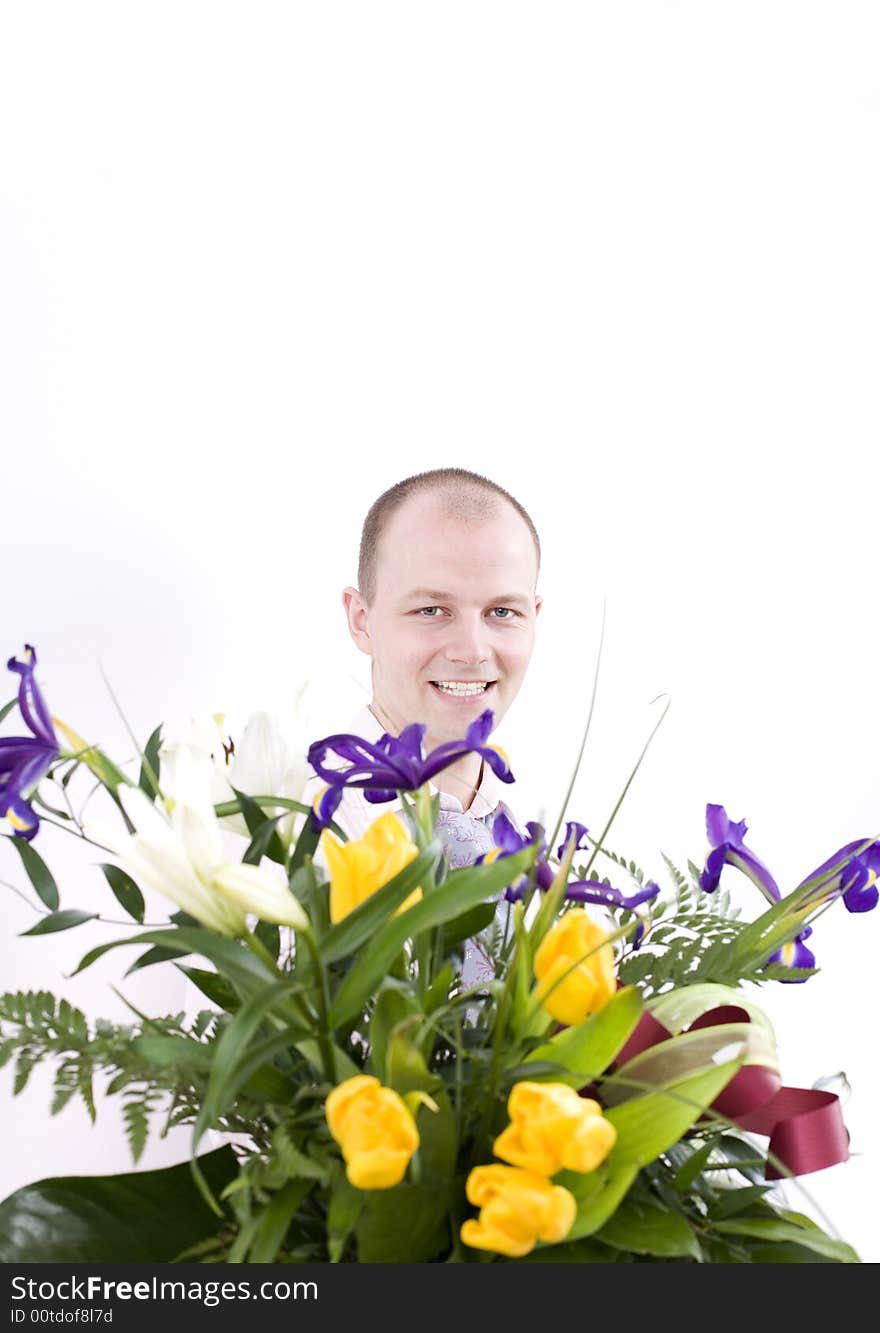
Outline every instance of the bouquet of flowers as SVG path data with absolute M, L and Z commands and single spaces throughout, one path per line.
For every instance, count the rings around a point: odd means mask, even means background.
M 142 748 L 136 777 L 51 715 L 35 678 L 36 654 L 7 663 L 20 682 L 0 721 L 16 707 L 26 733 L 0 737 L 0 811 L 42 917 L 29 936 L 74 928 L 96 915 L 60 903 L 58 884 L 34 843 L 42 820 L 57 823 L 113 858 L 100 864 L 107 890 L 132 920 L 132 932 L 87 951 L 72 976 L 112 949 L 138 950 L 130 969 L 178 968 L 209 1003 L 194 1016 L 139 1014 L 129 1026 L 90 1020 L 69 1002 L 44 991 L 0 995 L 0 1063 L 16 1060 L 16 1093 L 39 1061 L 56 1062 L 53 1114 L 79 1094 L 93 1118 L 96 1076 L 120 1099 L 135 1162 L 161 1108 L 167 1126 L 192 1125 L 191 1161 L 161 1170 L 37 1181 L 0 1203 L 0 1262 L 859 1262 L 855 1250 L 779 1200 L 776 1183 L 845 1160 L 848 1145 L 838 1100 L 830 1091 L 783 1087 L 771 1022 L 750 996 L 762 984 L 805 981 L 815 970 L 809 922 L 839 897 L 851 913 L 876 906 L 880 841 L 862 837 L 839 849 L 792 891 L 784 894 L 721 806 L 708 805 L 705 866 L 667 864 L 668 890 L 609 849 L 580 822 L 568 820 L 561 838 L 530 821 L 525 837 L 502 812 L 492 826 L 495 847 L 471 865 L 452 869 L 439 834 L 431 777 L 469 752 L 479 753 L 502 781 L 513 781 L 506 755 L 488 742 L 493 715 L 484 711 L 460 741 L 423 753 L 424 726 L 414 725 L 377 743 L 338 734 L 310 745 L 308 763 L 327 784 L 310 805 L 285 792 L 281 765 L 274 792 L 244 781 L 242 746 L 166 750 L 158 727 Z M 363 839 L 349 841 L 333 819 L 347 786 L 361 788 L 378 813 Z M 743 922 L 718 884 L 727 865 L 748 875 L 767 902 L 760 916 Z M 102 788 L 115 821 L 85 820 L 74 806 L 77 780 Z M 491 966 L 476 985 L 462 981 L 462 959 L 476 939 Z M 177 908 L 160 927 L 145 924 L 144 890 L 159 894 Z M 395 797 L 402 811 L 380 810 Z

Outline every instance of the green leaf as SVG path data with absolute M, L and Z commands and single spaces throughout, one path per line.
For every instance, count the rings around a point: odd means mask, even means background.
M 761 1218 L 738 1218 L 715 1222 L 712 1227 L 715 1231 L 725 1234 L 758 1238 L 769 1242 L 792 1243 L 805 1247 L 834 1261 L 842 1263 L 860 1263 L 859 1256 L 851 1246 L 842 1241 L 834 1240 L 814 1224 L 803 1225 L 796 1222 Z
M 709 1216 L 716 1219 L 735 1216 L 733 1215 L 760 1202 L 766 1194 L 774 1188 L 772 1184 L 756 1184 L 748 1186 L 719 1190 L 709 1206 Z
M 203 1076 L 209 1076 L 213 1065 L 215 1047 L 213 1043 L 201 1042 L 171 1034 L 146 1034 L 134 1039 L 131 1049 L 148 1063 L 160 1068 L 178 1068 L 192 1070 Z M 276 1069 L 269 1065 L 249 1073 L 241 1082 L 241 1089 L 245 1095 L 258 1102 L 275 1101 L 283 1104 L 289 1101 L 296 1088 Z
M 496 915 L 497 905 L 494 901 L 478 905 L 450 922 L 443 928 L 441 938 L 441 951 L 444 956 L 458 943 L 472 938 L 491 925 Z
M 667 1258 L 690 1257 L 700 1261 L 702 1254 L 696 1234 L 682 1215 L 670 1209 L 625 1198 L 614 1214 L 596 1234 L 596 1239 L 623 1251 L 650 1254 Z
M 420 1009 L 408 987 L 390 977 L 384 984 L 377 997 L 370 1023 L 370 1070 L 383 1085 L 388 1085 L 387 1053 L 390 1036 L 398 1025 L 404 1024 L 404 1031 L 411 1034 L 417 1030 L 422 1017 Z M 406 1020 L 413 1020 L 411 1024 Z
M 321 942 L 321 955 L 325 963 L 332 963 L 352 954 L 366 941 L 372 938 L 398 907 L 419 885 L 420 881 L 431 874 L 441 852 L 441 843 L 434 841 L 389 881 L 340 921 L 330 928 Z
M 149 930 L 133 936 L 111 941 L 95 948 L 85 955 L 71 976 L 81 972 L 110 950 L 127 945 L 155 944 L 170 949 L 178 956 L 193 953 L 202 954 L 217 967 L 218 971 L 244 996 L 276 979 L 252 951 L 238 941 L 197 926 L 177 926 L 172 928 Z
M 271 983 L 247 1000 L 229 1022 L 214 1049 L 213 1063 L 207 1090 L 193 1129 L 193 1152 L 206 1131 L 227 1108 L 235 1093 L 248 1076 L 254 1056 L 254 1040 L 260 1028 L 270 1014 L 287 1006 L 290 996 L 290 987 L 286 981 Z M 285 1031 L 273 1033 L 272 1044 L 290 1045 L 303 1031 L 285 1027 Z
M 354 1231 L 367 1198 L 366 1194 L 355 1187 L 348 1180 L 343 1167 L 339 1163 L 337 1167 L 330 1199 L 327 1218 L 328 1250 L 331 1263 L 339 1262 L 344 1251 L 347 1241 Z
M 274 1194 L 270 1203 L 261 1216 L 254 1232 L 247 1260 L 251 1263 L 273 1263 L 282 1246 L 293 1218 L 303 1200 L 314 1186 L 315 1181 L 298 1179 L 290 1181 Z
M 647 1094 L 606 1110 L 605 1116 L 617 1129 L 617 1140 L 608 1161 L 633 1163 L 642 1168 L 679 1140 L 720 1093 L 740 1067 L 741 1060 L 731 1060 Z
M 599 1243 L 590 1237 L 585 1237 L 572 1243 L 562 1243 L 554 1245 L 539 1245 L 529 1254 L 515 1261 L 518 1263 L 613 1263 L 617 1258 L 615 1251 Z
M 58 911 L 51 912 L 43 917 L 36 925 L 25 931 L 20 932 L 20 936 L 34 936 L 62 931 L 73 928 L 87 921 L 96 919 L 96 914 L 74 909 L 66 909 Z
M 716 1140 L 710 1139 L 692 1152 L 685 1162 L 676 1172 L 671 1181 L 672 1188 L 682 1194 L 687 1193 L 705 1167 L 710 1157 L 716 1149 Z
M 449 993 L 455 974 L 449 962 L 437 974 L 423 998 L 424 1013 L 428 1015 L 432 1013 L 448 999 Z
M 276 827 L 278 821 L 284 817 L 284 813 L 273 817 L 268 817 L 261 807 L 246 794 L 232 787 L 241 812 L 252 836 L 252 841 L 242 859 L 246 864 L 258 864 L 263 854 L 284 867 L 286 864 L 286 854 Z
M 438 1258 L 449 1246 L 447 1216 L 449 1208 L 449 1183 L 445 1182 L 439 1185 L 414 1184 L 404 1183 L 392 1189 L 370 1191 L 357 1226 L 358 1260 L 363 1263 L 419 1263 Z
M 609 1158 L 591 1173 L 560 1172 L 554 1178 L 554 1184 L 561 1185 L 572 1193 L 577 1203 L 577 1215 L 566 1239 L 573 1241 L 597 1232 L 615 1212 L 631 1187 L 638 1174 L 638 1166 L 624 1162 L 613 1162 Z
M 240 1006 L 240 998 L 228 981 L 217 973 L 204 969 L 186 966 L 178 963 L 176 967 L 189 979 L 196 988 L 217 1006 L 227 1012 L 235 1012 Z
M 721 1024 L 689 1031 L 655 1044 L 626 1062 L 609 1078 L 606 1093 L 608 1102 L 618 1103 L 631 1098 L 633 1088 L 658 1086 L 664 1087 L 704 1070 L 711 1069 L 719 1058 L 726 1054 L 737 1060 L 738 1064 L 756 1064 L 777 1070 L 775 1040 L 772 1033 L 755 1022 Z
M 291 881 L 298 870 L 304 865 L 306 857 L 313 857 L 320 841 L 321 831 L 313 829 L 310 817 L 306 818 L 292 853 L 289 868 L 289 874 Z M 301 810 L 304 812 L 309 808 L 303 805 Z
M 452 871 L 442 885 L 399 916 L 389 919 L 360 952 L 340 986 L 331 1008 L 331 1026 L 336 1027 L 355 1017 L 387 972 L 406 940 L 453 919 L 514 881 L 533 861 L 536 849 L 531 846 L 514 855 L 498 859 L 490 863 Z
M 259 941 L 266 949 L 272 959 L 277 962 L 280 951 L 280 927 L 274 923 L 260 920 L 257 925 L 254 933 Z
M 54 878 L 38 852 L 26 841 L 19 837 L 9 839 L 21 858 L 25 871 L 39 898 L 50 911 L 55 911 L 59 905 L 59 894 Z
M 142 954 L 126 969 L 124 976 L 128 976 L 141 969 L 173 960 L 179 956 L 176 950 L 165 947 L 153 947 Z
M 0 724 L 16 706 L 18 701 L 16 696 L 10 700 L 0 708 Z
M 604 1007 L 577 1027 L 567 1028 L 531 1052 L 525 1064 L 536 1061 L 555 1063 L 566 1071 L 553 1074 L 554 1079 L 578 1088 L 592 1081 L 605 1071 L 622 1048 L 636 1026 L 642 1011 L 642 1004 L 638 991 L 633 987 L 626 987 L 617 992 Z
M 118 866 L 108 863 L 100 863 L 100 867 L 116 899 L 122 908 L 139 924 L 143 924 L 145 913 L 145 905 L 142 893 L 132 878 Z
M 65 1177 L 42 1180 L 18 1190 L 0 1204 L 0 1264 L 62 1263 L 171 1263 L 180 1251 L 215 1233 L 222 1224 L 211 1212 L 197 1190 L 188 1162 L 159 1170 L 102 1177 Z M 225 1146 L 199 1159 L 199 1165 L 215 1194 L 237 1174 L 237 1162 L 230 1147 Z
M 162 728 L 161 723 L 151 734 L 144 749 L 138 783 L 139 788 L 152 800 L 159 792 L 160 758 L 161 734 Z

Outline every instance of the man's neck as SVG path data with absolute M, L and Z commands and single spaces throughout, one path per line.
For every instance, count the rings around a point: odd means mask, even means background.
M 460 760 L 437 773 L 431 780 L 437 790 L 447 795 L 454 796 L 461 804 L 464 812 L 470 808 L 482 783 L 484 771 L 484 762 L 482 757 L 470 752 Z M 396 736 L 399 732 L 385 712 L 374 699 L 368 707 L 370 711 L 386 732 Z M 426 734 L 425 753 L 437 747 Z

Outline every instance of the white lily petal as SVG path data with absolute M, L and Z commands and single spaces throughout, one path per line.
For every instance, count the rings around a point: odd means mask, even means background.
M 215 873 L 213 882 L 217 890 L 244 911 L 254 913 L 263 920 L 301 930 L 306 929 L 310 923 L 302 906 L 286 885 L 266 868 L 244 864 L 229 864 L 218 869 Z
M 150 841 L 161 841 L 168 838 L 171 834 L 170 822 L 164 808 L 158 807 L 141 789 L 125 785 L 119 785 L 118 794 L 125 813 L 140 835 Z
M 196 810 L 188 804 L 177 804 L 173 812 L 172 818 L 186 857 L 205 886 L 211 883 L 216 869 L 224 860 L 220 832 L 216 819 L 211 822 L 204 817 L 204 813 Z
M 287 750 L 284 740 L 270 715 L 265 712 L 255 712 L 248 720 L 234 757 L 229 774 L 231 784 L 239 790 L 254 795 L 277 793 L 287 759 Z

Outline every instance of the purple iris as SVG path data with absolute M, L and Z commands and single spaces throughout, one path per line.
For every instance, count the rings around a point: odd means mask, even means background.
M 513 855 L 538 839 L 539 851 L 536 860 L 536 886 L 546 892 L 552 883 L 556 873 L 547 860 L 546 836 L 542 825 L 530 820 L 526 826 L 528 836 L 521 836 L 503 810 L 495 818 L 492 831 L 497 847 L 477 858 L 477 863 Z M 660 891 L 659 885 L 651 881 L 635 894 L 626 895 L 599 880 L 573 880 L 566 889 L 565 898 L 571 901 L 590 903 L 616 909 L 634 910 L 642 904 L 655 898 Z M 561 860 L 573 836 L 575 851 L 587 847 L 587 826 L 576 821 L 567 821 L 564 838 L 557 850 L 557 857 Z M 516 883 L 505 890 L 504 897 L 509 901 L 516 901 L 522 898 L 528 883 L 528 876 L 524 874 Z M 633 941 L 634 947 L 638 947 L 644 933 L 644 925 L 640 921 Z
M 815 957 L 803 942 L 812 934 L 812 928 L 808 926 L 792 940 L 785 943 L 768 958 L 767 963 L 778 963 L 791 968 L 815 968 L 816 964 Z M 803 983 L 807 978 L 792 978 L 787 984 L 796 984 Z
M 308 760 L 315 772 L 328 783 L 328 787 L 316 801 L 313 810 L 313 828 L 324 828 L 331 820 L 347 787 L 363 789 L 367 802 L 381 803 L 393 800 L 398 791 L 416 791 L 437 773 L 470 753 L 477 753 L 486 761 L 501 781 L 510 783 L 515 780 L 500 749 L 487 743 L 493 721 L 493 710 L 487 709 L 468 727 L 464 740 L 441 743 L 424 758 L 422 751 L 426 726 L 420 723 L 410 724 L 396 737 L 386 733 L 375 743 L 350 734 L 334 734 L 312 744 L 309 749 Z M 327 767 L 324 758 L 328 750 L 349 763 L 349 768 L 339 770 Z
M 711 849 L 707 856 L 704 869 L 699 878 L 700 887 L 708 892 L 714 891 L 718 886 L 722 869 L 725 864 L 731 864 L 742 870 L 757 886 L 770 902 L 779 901 L 781 894 L 776 882 L 765 865 L 743 844 L 747 828 L 745 820 L 732 824 L 722 805 L 706 804 L 706 830 Z
M 20 676 L 18 699 L 19 712 L 33 735 L 0 738 L 0 817 L 6 817 L 12 826 L 14 835 L 29 841 L 33 839 L 39 827 L 39 818 L 22 794 L 40 780 L 59 753 L 59 746 L 49 713 L 34 675 L 37 659 L 35 649 L 26 643 L 23 663 L 12 657 L 7 664 L 7 668 Z
M 872 911 L 880 897 L 876 881 L 880 870 L 880 840 L 865 847 L 866 840 L 862 839 L 846 844 L 802 881 L 798 890 L 817 877 L 819 881 L 799 905 L 798 911 L 805 911 L 841 896 L 849 912 Z M 706 806 L 706 829 L 711 846 L 699 883 L 708 893 L 717 888 L 723 866 L 727 864 L 735 865 L 750 878 L 771 902 L 779 901 L 782 895 L 769 870 L 743 843 L 747 828 L 745 820 L 732 824 L 722 806 L 710 804 Z M 804 942 L 812 932 L 809 926 L 767 959 L 791 967 L 815 967 L 815 958 Z
M 810 892 L 803 906 L 811 906 L 841 896 L 847 909 L 854 914 L 871 910 L 877 905 L 880 894 L 876 883 L 880 869 L 880 842 L 875 842 L 865 849 L 863 839 L 846 844 L 802 881 L 800 887 L 819 875 L 826 875 Z M 844 857 L 848 857 L 841 869 L 829 874 L 825 874 L 840 863 Z M 856 848 L 863 848 L 858 854 L 854 854 Z

